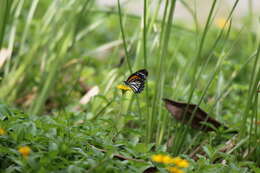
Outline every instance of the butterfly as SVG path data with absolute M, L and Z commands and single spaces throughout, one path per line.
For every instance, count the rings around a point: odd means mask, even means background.
M 148 71 L 146 69 L 142 69 L 130 75 L 126 81 L 124 81 L 125 84 L 131 88 L 134 93 L 141 93 L 143 91 L 146 79 L 148 75 Z

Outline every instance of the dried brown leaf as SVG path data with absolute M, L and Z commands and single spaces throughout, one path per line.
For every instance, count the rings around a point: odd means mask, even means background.
M 204 131 L 206 132 L 215 130 L 215 128 L 220 128 L 218 127 L 222 126 L 226 129 L 228 128 L 213 118 L 208 115 L 208 113 L 207 113 L 201 109 L 201 108 L 194 104 L 189 104 L 175 101 L 165 98 L 163 100 L 167 109 L 172 115 L 176 120 L 180 121 L 185 124 L 190 125 L 192 128 Z M 192 118 L 192 114 L 195 110 L 194 116 Z M 184 114 L 186 109 L 187 109 L 186 114 Z M 210 126 L 206 125 L 204 124 L 210 124 Z M 193 118 L 192 119 L 192 120 L 189 119 Z

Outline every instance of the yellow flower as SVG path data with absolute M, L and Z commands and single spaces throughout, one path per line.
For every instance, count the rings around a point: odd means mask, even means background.
M 186 160 L 182 159 L 179 157 L 174 157 L 174 158 L 170 156 L 166 155 L 158 154 L 154 155 L 151 156 L 152 161 L 165 164 L 173 164 L 180 168 L 187 168 L 189 166 L 189 162 Z M 182 173 L 183 171 L 178 169 L 174 167 L 167 167 L 170 168 L 173 170 L 178 171 L 175 173 Z
M 176 165 L 177 165 L 183 160 L 179 157 L 175 157 L 173 158 L 171 163 L 175 164 Z
M 187 160 L 183 160 L 179 162 L 177 166 L 182 168 L 186 168 L 190 165 L 189 164 Z
M 118 89 L 126 91 L 131 90 L 131 88 L 125 85 L 120 85 L 122 84 L 118 85 L 117 86 Z
M 162 163 L 167 164 L 171 164 L 173 159 L 173 158 L 167 155 L 166 154 L 163 158 L 163 159 Z
M 224 29 L 225 23 L 227 27 L 229 25 L 229 21 L 227 21 L 227 20 L 223 18 L 220 18 L 215 21 L 216 26 L 222 29 L 223 27 Z
M 6 131 L 2 128 L 0 128 L 0 135 L 5 135 L 6 133 Z
M 124 93 L 127 91 L 131 90 L 131 88 L 125 85 L 117 85 L 117 88 L 121 90 L 123 94 Z
M 160 163 L 163 163 L 164 155 L 158 154 L 154 155 L 151 156 L 152 161 Z
M 25 157 L 29 156 L 29 155 L 31 151 L 30 147 L 26 146 L 22 146 L 21 148 L 20 146 L 18 151 Z
M 167 167 L 167 170 L 171 173 L 183 173 L 185 172 L 175 167 Z
M 188 161 L 185 160 L 180 158 L 181 157 L 177 157 L 173 158 L 171 163 L 172 163 L 179 167 L 183 168 L 187 168 L 189 165 Z
M 173 157 L 166 155 L 158 154 L 156 155 L 152 155 L 151 159 L 155 162 L 167 164 L 169 164 L 176 163 L 174 162 L 175 160 L 174 159 L 176 158 L 171 158 Z

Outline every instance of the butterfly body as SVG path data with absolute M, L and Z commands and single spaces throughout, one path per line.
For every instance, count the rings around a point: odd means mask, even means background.
M 143 91 L 145 84 L 146 79 L 148 75 L 148 71 L 145 69 L 141 69 L 143 70 L 140 70 L 136 72 L 129 76 L 127 80 L 123 82 L 132 89 L 134 93 L 141 93 Z

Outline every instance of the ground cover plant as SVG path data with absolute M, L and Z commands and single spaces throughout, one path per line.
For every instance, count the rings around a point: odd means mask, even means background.
M 145 0 L 137 2 L 143 12 L 139 15 L 130 13 L 127 9 L 128 1 L 116 0 L 116 7 L 102 8 L 95 0 L 67 0 L 47 1 L 0 0 L 0 7 L 0 172 L 139 172 L 170 172 L 174 173 L 189 172 L 260 172 L 260 137 L 259 122 L 260 62 L 259 15 L 253 11 L 253 2 L 248 0 L 249 14 L 238 22 L 233 18 L 240 0 L 235 0 L 224 18 L 217 18 L 220 0 L 211 0 L 206 10 L 203 20 L 198 17 L 196 5 L 201 1 L 175 0 L 157 1 Z M 149 72 L 146 80 L 139 81 L 145 87 L 141 93 L 134 93 L 129 83 L 124 83 L 129 76 L 140 69 L 145 69 Z M 177 4 L 182 4 L 193 18 L 190 22 L 175 20 Z M 185 116 L 189 117 L 182 121 Z

